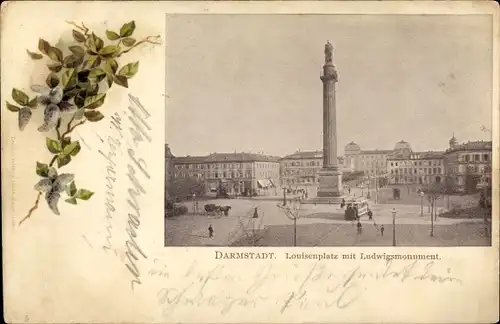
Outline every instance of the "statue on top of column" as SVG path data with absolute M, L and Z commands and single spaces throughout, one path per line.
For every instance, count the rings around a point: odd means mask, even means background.
M 333 59 L 333 46 L 328 40 L 327 43 L 325 46 L 325 63 L 332 63 Z

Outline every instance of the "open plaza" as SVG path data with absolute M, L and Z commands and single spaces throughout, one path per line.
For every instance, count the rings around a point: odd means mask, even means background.
M 432 223 L 430 217 L 430 208 L 427 202 L 422 200 L 414 187 L 402 186 L 391 186 L 378 190 L 378 200 L 385 203 L 374 204 L 374 192 L 368 202 L 373 214 L 372 221 L 365 215 L 361 217 L 362 231 L 358 234 L 356 221 L 347 221 L 333 213 L 340 206 L 324 204 L 301 204 L 295 227 L 293 221 L 285 215 L 283 207 L 283 196 L 270 196 L 251 198 L 198 200 L 199 212 L 194 214 L 194 203 L 190 201 L 182 203 L 188 210 L 188 214 L 166 218 L 165 227 L 165 246 L 293 246 L 295 241 L 295 246 L 392 246 L 394 233 L 397 246 L 486 246 L 491 244 L 491 214 L 478 210 L 468 215 L 458 215 L 454 217 L 446 214 L 450 206 L 472 207 L 478 205 L 479 195 L 462 195 L 444 196 L 438 200 L 436 209 L 437 217 Z M 205 213 L 202 207 L 207 204 L 231 205 L 228 215 L 213 215 Z M 350 195 L 359 197 L 368 195 L 365 189 L 353 187 Z M 402 196 L 397 200 L 392 198 L 392 189 L 399 188 Z M 209 225 L 214 229 L 213 237 L 209 237 Z M 395 209 L 395 232 L 393 225 L 393 213 Z M 257 208 L 258 218 L 254 218 L 255 208 Z M 293 197 L 287 197 L 287 205 Z M 315 187 L 308 187 L 312 192 Z

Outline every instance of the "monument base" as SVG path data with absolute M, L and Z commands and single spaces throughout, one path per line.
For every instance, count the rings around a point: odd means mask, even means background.
M 343 194 L 342 177 L 342 172 L 336 170 L 332 170 L 324 169 L 319 171 L 318 176 L 319 174 L 319 183 L 318 188 L 317 197 L 332 198 L 340 198 L 341 202 Z
M 301 202 L 303 204 L 325 204 L 335 206 L 340 206 L 341 203 L 343 199 L 348 200 L 348 196 L 341 196 L 337 197 L 313 197 L 306 199 Z

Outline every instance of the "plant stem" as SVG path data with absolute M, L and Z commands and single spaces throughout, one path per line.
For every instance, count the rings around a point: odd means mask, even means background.
M 61 140 L 62 136 L 61 138 L 61 134 L 59 128 L 61 124 L 61 118 L 59 118 L 57 123 L 56 128 L 57 136 L 58 140 Z
M 85 23 L 81 22 L 82 26 L 77 25 L 75 22 L 71 21 L 66 21 L 66 23 L 67 23 L 74 26 L 75 27 L 84 32 L 84 35 L 87 35 L 89 30 L 84 24 Z
M 156 44 L 161 44 L 160 40 L 159 42 L 160 36 L 161 35 L 156 35 L 158 36 L 149 36 L 140 41 L 136 43 L 131 47 L 126 50 L 123 51 L 118 54 L 117 57 L 119 57 L 124 54 L 127 53 L 133 49 L 141 44 L 145 43 Z
M 76 127 L 81 125 L 85 123 L 85 120 L 82 121 L 74 125 L 72 125 L 72 124 L 74 120 L 74 115 L 69 122 L 67 126 L 67 130 L 61 135 L 61 138 L 65 138 L 63 137 L 71 133 Z
M 42 192 L 39 192 L 35 202 L 33 206 L 29 211 L 27 215 L 19 222 L 19 226 L 20 225 L 27 219 L 30 218 L 32 213 L 38 208 L 39 201 L 42 194 Z M 55 162 L 57 158 L 57 155 L 55 155 L 52 159 L 50 163 L 49 162 L 49 167 L 51 167 Z

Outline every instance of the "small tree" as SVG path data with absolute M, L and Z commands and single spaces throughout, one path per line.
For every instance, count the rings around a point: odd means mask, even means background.
M 242 218 L 239 219 L 239 226 L 243 229 L 243 233 L 245 236 L 247 242 L 252 246 L 263 246 L 259 243 L 264 236 L 260 234 L 260 230 L 262 229 L 264 213 L 261 213 L 258 219 L 251 217 L 246 225 Z
M 291 200 L 287 205 L 283 205 L 277 204 L 277 207 L 282 210 L 289 219 L 293 220 L 294 230 L 294 246 L 296 246 L 297 238 L 297 230 L 296 232 L 297 224 L 297 220 L 301 217 L 300 213 L 301 209 L 301 202 L 299 198 L 298 198 Z
M 444 184 L 440 183 L 433 183 L 425 187 L 424 192 L 427 196 L 427 198 L 430 203 L 431 229 L 430 235 L 433 236 L 434 232 L 434 222 L 437 218 L 436 205 L 436 201 L 442 197 L 445 193 L 446 191 L 446 187 Z

